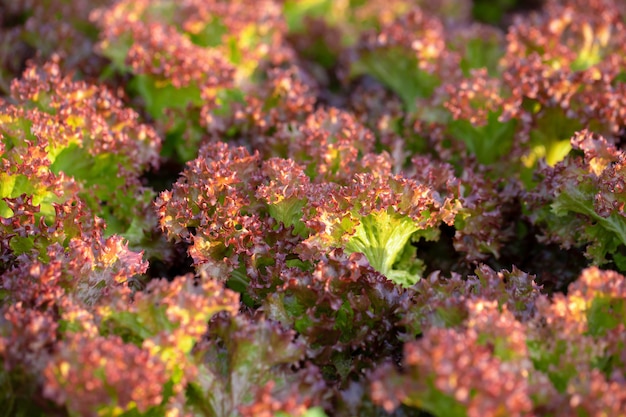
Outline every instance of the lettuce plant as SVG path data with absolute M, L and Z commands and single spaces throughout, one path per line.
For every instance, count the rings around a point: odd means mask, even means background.
M 545 178 L 541 186 L 532 195 L 539 205 L 533 214 L 533 220 L 545 228 L 545 239 L 550 239 L 564 246 L 580 245 L 584 246 L 586 255 L 596 264 L 600 265 L 612 260 L 621 271 L 626 268 L 624 251 L 626 242 L 626 225 L 624 217 L 624 153 L 609 143 L 603 137 L 595 135 L 587 130 L 576 134 L 572 139 L 572 147 L 580 153 L 570 156 L 553 168 L 545 168 Z M 573 228 L 573 223 L 579 227 Z M 572 221 L 567 220 L 568 215 Z
M 50 63 L 41 68 L 30 67 L 22 79 L 13 83 L 11 101 L 4 101 L 0 109 L 2 120 L 2 159 L 5 169 L 0 175 L 2 179 L 1 198 L 16 198 L 26 195 L 38 209 L 34 217 L 54 221 L 56 205 L 79 197 L 98 216 L 106 222 L 108 234 L 120 234 L 136 245 L 151 234 L 156 224 L 150 206 L 154 191 L 143 186 L 139 178 L 142 173 L 158 166 L 161 141 L 152 128 L 139 122 L 137 114 L 124 106 L 109 90 L 77 81 L 61 74 L 58 64 Z M 14 213 L 5 201 L 0 203 L 0 215 L 10 219 Z
M 296 152 L 302 146 L 302 153 L 293 153 L 293 160 L 270 159 L 262 163 L 258 154 L 252 155 L 242 148 L 231 150 L 224 144 L 205 147 L 172 192 L 164 192 L 158 201 L 161 223 L 171 236 L 194 241 L 190 253 L 198 266 L 228 273 L 240 267 L 262 269 L 275 263 L 276 256 L 295 257 L 303 261 L 315 260 L 318 255 L 334 248 L 363 253 L 374 268 L 396 283 L 410 285 L 419 279 L 421 265 L 412 252 L 411 239 L 437 239 L 440 222 L 453 223 L 458 203 L 455 197 L 455 179 L 449 170 L 447 177 L 437 178 L 427 174 L 433 172 L 424 158 L 415 163 L 424 165 L 424 175 L 411 177 L 392 175 L 383 158 L 365 155 L 366 166 L 358 165 L 359 149 L 367 150 L 367 131 L 361 130 L 348 119 L 334 122 L 347 127 L 335 132 L 335 126 L 315 126 L 309 137 L 293 147 Z M 272 235 L 285 232 L 277 228 L 281 225 L 293 228 L 295 236 L 275 243 Z M 307 163 L 318 172 L 310 172 L 292 160 Z M 333 111 L 329 116 L 332 121 L 337 116 Z M 199 188 L 192 188 L 192 184 L 204 184 Z M 192 235 L 188 232 L 189 227 L 196 229 Z M 195 197 L 188 198 L 190 190 Z
M 102 31 L 99 47 L 102 54 L 111 60 L 113 71 L 130 74 L 132 78 L 128 85 L 131 93 L 141 98 L 146 112 L 154 119 L 165 138 L 165 154 L 186 161 L 195 158 L 200 143 L 208 133 L 216 128 L 213 124 L 219 124 L 222 117 L 228 118 L 235 114 L 239 105 L 245 103 L 245 97 L 254 90 L 258 80 L 262 80 L 268 68 L 286 61 L 290 53 L 281 38 L 285 28 L 278 5 L 271 1 L 264 2 L 258 13 L 255 2 L 239 1 L 224 3 L 217 1 L 160 2 L 138 1 L 116 1 L 111 7 L 99 9 L 93 13 L 92 20 Z

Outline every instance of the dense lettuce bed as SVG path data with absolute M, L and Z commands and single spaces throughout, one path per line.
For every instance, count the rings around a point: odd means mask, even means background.
M 27 0 L 0 4 L 0 416 L 281 416 L 616 416 L 626 414 L 626 97 L 626 3 L 619 0 L 478 1 L 364 0 Z

